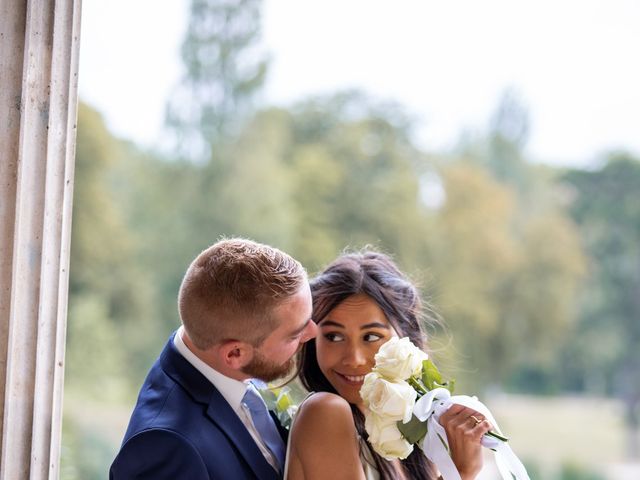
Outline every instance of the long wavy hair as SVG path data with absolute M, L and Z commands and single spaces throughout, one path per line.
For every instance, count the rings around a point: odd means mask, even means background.
M 423 307 L 417 288 L 398 268 L 389 256 L 372 250 L 367 250 L 357 253 L 347 253 L 340 256 L 314 278 L 310 282 L 313 301 L 313 321 L 317 323 L 323 319 L 344 300 L 356 294 L 365 294 L 378 304 L 400 337 L 408 337 L 418 348 L 424 348 L 425 338 L 421 324 L 428 321 L 437 322 L 436 316 L 426 314 L 428 309 Z M 307 390 L 314 391 L 337 392 L 323 374 L 317 361 L 315 340 L 309 340 L 301 350 L 300 379 Z M 368 441 L 368 436 L 364 427 L 364 416 L 357 406 L 350 404 L 357 432 L 367 442 L 360 448 L 368 448 L 382 480 L 390 480 L 395 479 L 393 465 L 375 452 Z M 430 480 L 438 477 L 435 468 L 418 449 L 414 449 L 410 456 L 401 462 L 408 478 Z

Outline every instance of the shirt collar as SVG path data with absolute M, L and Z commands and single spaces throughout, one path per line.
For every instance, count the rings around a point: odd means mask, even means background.
M 240 381 L 226 376 L 212 368 L 194 354 L 186 345 L 182 337 L 185 328 L 181 325 L 174 337 L 174 344 L 179 353 L 195 368 L 213 384 L 216 389 L 220 392 L 227 402 L 236 412 L 240 412 L 241 408 L 241 403 L 247 388 L 249 381 Z

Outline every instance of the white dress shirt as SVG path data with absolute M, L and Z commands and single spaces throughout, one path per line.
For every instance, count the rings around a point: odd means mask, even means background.
M 266 460 L 273 466 L 276 471 L 279 471 L 278 463 L 269 449 L 268 449 L 254 425 L 248 408 L 242 404 L 242 400 L 249 385 L 249 381 L 241 381 L 230 378 L 215 370 L 200 359 L 187 347 L 182 338 L 184 327 L 180 326 L 174 337 L 174 344 L 179 353 L 195 368 L 212 383 L 221 394 L 245 426 L 259 448 Z

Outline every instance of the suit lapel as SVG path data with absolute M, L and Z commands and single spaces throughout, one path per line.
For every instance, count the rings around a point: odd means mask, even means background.
M 207 406 L 206 412 L 207 418 L 219 427 L 253 470 L 257 478 L 264 480 L 278 479 L 278 474 L 266 460 L 245 426 L 221 394 L 208 379 L 207 379 L 180 354 L 175 347 L 172 334 L 161 355 L 160 361 L 163 369 L 172 379 L 188 392 L 195 401 Z
M 269 413 L 274 421 L 278 431 L 283 440 L 284 443 L 287 444 L 288 440 L 289 431 L 284 427 L 281 424 L 276 414 L 271 410 L 269 410 Z
M 220 427 L 252 468 L 257 477 L 261 479 L 275 479 L 278 477 L 277 473 L 267 461 L 244 425 L 236 414 L 218 391 L 214 388 L 207 412 L 209 419 Z

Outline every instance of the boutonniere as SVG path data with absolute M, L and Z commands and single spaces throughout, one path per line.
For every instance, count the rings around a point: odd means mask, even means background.
M 273 412 L 283 428 L 289 430 L 298 407 L 294 402 L 291 395 L 291 389 L 286 386 L 281 387 L 269 387 L 259 389 L 259 392 L 266 404 L 268 409 Z

